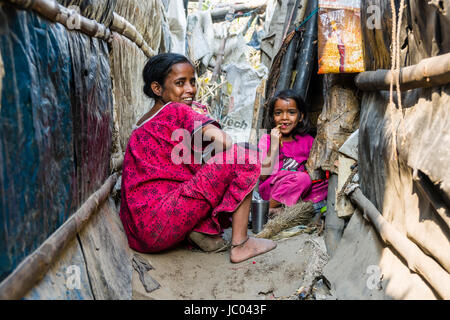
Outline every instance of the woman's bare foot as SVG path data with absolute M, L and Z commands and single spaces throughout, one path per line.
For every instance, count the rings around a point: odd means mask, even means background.
M 244 243 L 237 245 L 233 243 L 230 252 L 230 261 L 234 263 L 238 263 L 267 252 L 272 250 L 276 248 L 277 244 L 273 241 L 268 239 L 260 238 L 249 237 Z
M 200 247 L 200 249 L 206 252 L 218 252 L 226 250 L 228 246 L 227 242 L 220 236 L 213 236 L 194 231 L 192 231 L 188 236 L 190 240 Z

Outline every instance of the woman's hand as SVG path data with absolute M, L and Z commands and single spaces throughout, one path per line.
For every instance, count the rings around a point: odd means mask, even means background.
M 222 130 L 215 126 L 211 124 L 207 124 L 202 130 L 202 132 L 204 136 L 204 141 L 212 141 L 215 145 L 215 151 L 219 151 L 221 152 L 227 150 L 232 147 L 233 141 L 232 143 L 232 138 Z

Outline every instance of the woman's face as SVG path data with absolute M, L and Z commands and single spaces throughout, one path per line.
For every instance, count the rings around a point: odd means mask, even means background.
M 280 125 L 280 132 L 284 135 L 290 135 L 292 131 L 303 118 L 303 114 L 301 114 L 297 108 L 295 101 L 289 98 L 287 100 L 281 99 L 277 99 L 274 106 L 274 110 L 273 114 L 275 125 L 276 126 Z
M 158 90 L 161 90 L 158 92 L 154 90 L 159 96 L 161 96 L 164 103 L 171 102 L 169 101 L 183 103 L 189 105 L 191 105 L 194 98 L 197 90 L 196 86 L 195 73 L 194 69 L 191 64 L 187 63 L 178 63 L 173 65 L 171 70 L 165 80 L 163 87 L 159 86 Z

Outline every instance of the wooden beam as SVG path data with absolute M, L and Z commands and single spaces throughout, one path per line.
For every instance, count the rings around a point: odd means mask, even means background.
M 404 91 L 417 88 L 421 88 L 445 85 L 446 84 L 450 83 L 450 53 L 446 54 L 424 59 L 417 64 L 400 69 L 400 89 Z M 376 71 L 370 71 L 359 73 L 355 79 L 356 86 L 360 89 L 367 91 L 390 90 L 390 84 L 393 74 L 390 70 L 380 69 Z
M 414 243 L 401 233 L 387 221 L 372 203 L 362 193 L 358 185 L 350 184 L 346 189 L 345 193 L 350 197 L 351 201 L 357 205 L 369 218 L 384 242 L 394 248 L 405 260 L 409 269 L 414 272 L 422 276 L 436 292 L 442 298 L 446 300 L 450 299 L 450 275 L 431 257 L 427 255 Z

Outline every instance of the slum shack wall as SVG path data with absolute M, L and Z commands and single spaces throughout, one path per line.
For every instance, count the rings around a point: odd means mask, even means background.
M 448 168 L 450 133 L 448 129 L 450 118 L 448 107 L 450 100 L 450 86 L 450 84 L 428 88 L 418 88 L 402 92 L 400 106 L 394 88 L 393 100 L 395 105 L 391 104 L 389 91 L 362 92 L 359 128 L 358 170 L 361 190 L 390 224 L 406 238 L 415 244 L 426 256 L 431 257 L 445 274 L 450 278 L 450 228 L 449 221 L 450 175 Z M 402 253 L 385 243 L 369 221 L 362 217 L 361 212 L 355 212 L 350 218 L 334 255 L 324 270 L 324 274 L 331 282 L 334 293 L 338 299 L 436 299 L 443 298 L 423 274 L 411 271 Z M 450 39 L 448 33 L 450 26 L 450 1 L 428 2 L 413 0 L 405 7 L 399 37 L 401 67 L 413 65 L 426 58 L 450 52 Z M 391 68 L 391 37 L 392 23 L 390 1 L 371 0 L 362 2 L 362 23 L 365 47 L 365 63 L 367 71 Z M 378 10 L 379 25 L 374 21 L 373 8 Z
M 107 195 L 116 180 L 114 172 L 120 170 L 124 150 L 133 126 L 139 116 L 151 107 L 151 102 L 143 94 L 142 68 L 147 58 L 156 52 L 168 51 L 170 33 L 161 31 L 167 22 L 163 4 L 160 0 L 147 1 L 139 0 L 78 1 L 60 0 L 60 11 L 67 7 L 80 13 L 64 23 L 56 22 L 51 10 L 46 13 L 46 6 L 37 1 L 30 5 L 35 7 L 23 8 L 8 1 L 0 3 L 0 215 L 2 223 L 0 230 L 0 287 L 3 295 L 12 275 L 25 268 L 30 256 L 45 259 L 40 266 L 39 282 L 15 298 L 36 299 L 130 299 L 132 266 L 130 253 L 114 200 L 107 196 L 98 204 L 92 195 L 108 182 Z M 76 232 L 69 238 L 62 236 L 64 247 L 53 260 L 46 250 L 62 246 L 62 243 L 47 243 L 52 236 L 62 233 L 76 219 Z M 79 19 L 90 19 L 88 23 L 108 32 L 100 36 L 98 32 L 90 33 L 70 25 Z M 83 218 L 72 219 L 87 205 L 97 208 L 85 228 Z M 16 287 L 25 282 L 15 278 Z M 58 4 L 46 1 L 51 4 L 56 8 Z

